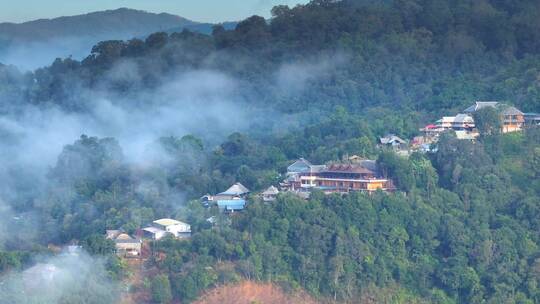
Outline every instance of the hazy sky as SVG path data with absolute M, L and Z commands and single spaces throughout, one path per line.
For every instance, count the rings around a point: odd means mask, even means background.
M 22 22 L 42 18 L 51 18 L 61 16 L 75 15 L 94 11 L 124 7 L 155 12 L 165 12 L 182 16 L 195 21 L 215 22 L 240 20 L 255 14 L 268 17 L 273 6 L 279 4 L 285 4 L 293 6 L 299 3 L 307 3 L 309 0 L 0 0 L 0 22 Z

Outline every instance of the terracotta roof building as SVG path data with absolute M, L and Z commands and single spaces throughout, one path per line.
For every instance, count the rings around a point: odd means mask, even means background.
M 286 179 L 283 184 L 287 190 L 302 191 L 308 191 L 312 189 L 320 189 L 327 193 L 336 192 L 365 191 L 374 191 L 379 189 L 385 191 L 389 191 L 395 189 L 391 180 L 382 177 L 378 171 L 376 162 L 371 160 L 364 160 L 357 164 L 331 164 L 317 171 L 307 171 L 303 173 L 297 173 L 295 179 Z

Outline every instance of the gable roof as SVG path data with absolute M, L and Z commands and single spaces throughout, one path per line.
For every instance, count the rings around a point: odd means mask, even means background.
M 455 123 L 462 123 L 466 122 L 473 123 L 474 121 L 474 119 L 468 114 L 458 114 L 454 120 Z
M 122 233 L 114 240 L 116 244 L 117 243 L 121 243 L 125 244 L 132 243 L 141 243 L 141 240 L 140 240 L 133 238 L 127 234 L 123 233 Z
M 121 231 L 119 230 L 106 230 L 106 238 L 109 239 L 116 239 L 121 233 Z
M 166 218 L 162 219 L 161 219 L 153 221 L 153 223 L 160 225 L 165 227 L 175 225 L 181 225 L 179 224 L 187 225 L 187 224 L 177 220 Z
M 236 183 L 233 185 L 225 191 L 221 193 L 217 194 L 220 195 L 225 195 L 240 196 L 246 194 L 250 192 L 245 186 L 240 183 Z
M 154 227 L 146 227 L 141 230 L 145 231 L 151 233 L 151 234 L 164 233 L 165 231 L 161 229 Z
M 289 166 L 290 167 L 297 165 L 310 166 L 312 166 L 312 164 L 307 160 L 303 158 L 299 158 L 299 159 Z
M 512 106 L 507 106 L 503 109 L 502 114 L 505 115 L 523 115 L 523 112 L 522 112 L 516 108 Z
M 294 162 L 294 163 L 287 167 L 288 174 L 289 173 L 313 173 L 318 172 L 326 168 L 326 166 L 324 165 L 315 165 L 311 164 L 307 159 L 301 158 L 300 159 Z
M 287 171 L 290 172 L 304 172 L 309 170 L 309 168 L 313 166 L 309 161 L 303 158 L 300 158 L 292 164 L 287 167 Z
M 406 141 L 395 135 L 388 135 L 384 137 L 381 137 L 380 140 L 381 144 L 391 144 L 398 143 L 402 144 L 406 143 Z
M 273 186 L 271 186 L 268 188 L 263 192 L 262 191 L 262 195 L 275 195 L 279 194 L 279 190 L 275 187 Z
M 476 101 L 474 105 L 471 106 L 464 110 L 465 113 L 473 113 L 483 108 L 490 107 L 496 107 L 499 103 L 500 102 L 492 101 Z
M 520 110 L 515 107 L 493 101 L 489 101 L 483 102 L 477 101 L 475 104 L 467 108 L 464 112 L 467 113 L 473 113 L 481 109 L 489 107 L 498 108 L 502 110 L 502 114 L 505 115 L 522 115 L 524 114 Z

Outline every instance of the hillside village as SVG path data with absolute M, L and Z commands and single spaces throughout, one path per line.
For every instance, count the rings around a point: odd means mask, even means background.
M 5 31 L 16 30 L 0 48 L 0 122 L 0 260 L 0 304 L 57 303 L 239 304 L 332 303 L 534 304 L 540 302 L 540 0 L 404 0 L 364 1 L 358 0 L 268 1 L 254 9 L 245 1 L 234 7 L 222 0 L 214 3 L 146 1 L 144 5 L 156 14 L 126 9 L 95 13 L 81 3 L 68 6 L 70 11 L 85 15 L 55 18 L 67 13 L 59 2 L 4 1 Z M 38 27 L 52 29 L 51 35 L 69 44 L 76 41 L 59 28 L 67 21 L 88 34 L 133 28 L 111 40 L 100 41 L 98 33 L 73 56 L 62 56 L 66 49 L 53 50 L 20 31 Z M 198 5 L 202 7 L 200 18 L 236 21 L 212 25 L 196 23 L 192 31 L 181 29 L 184 18 L 170 15 Z M 44 19 L 30 21 L 37 11 Z M 132 13 L 131 21 L 117 18 Z M 84 24 L 103 24 L 95 29 Z
M 540 125 L 540 114 L 536 113 L 524 113 L 515 107 L 507 105 L 503 103 L 494 101 L 476 101 L 475 103 L 454 116 L 444 116 L 433 123 L 427 125 L 419 130 L 422 134 L 409 140 L 402 139 L 395 135 L 390 135 L 380 138 L 380 143 L 381 147 L 391 148 L 399 154 L 407 155 L 413 152 L 419 152 L 423 153 L 432 152 L 436 152 L 436 145 L 442 133 L 453 132 L 457 139 L 475 141 L 480 134 L 474 120 L 475 113 L 481 110 L 490 108 L 498 112 L 502 123 L 500 133 L 509 133 L 523 130 L 525 128 Z
M 195 201 L 211 216 L 206 219 L 206 225 L 216 230 L 223 222 L 230 226 L 234 219 L 246 213 L 249 206 L 257 202 L 267 205 L 277 204 L 278 197 L 289 195 L 308 202 L 314 191 L 327 195 L 337 194 L 344 197 L 352 193 L 364 193 L 370 197 L 380 193 L 387 193 L 399 191 L 394 180 L 377 160 L 365 158 L 361 155 L 346 155 L 340 159 L 321 164 L 315 164 L 302 157 L 288 163 L 285 172 L 280 175 L 280 182 L 254 192 L 238 181 L 217 194 L 207 194 Z M 478 101 L 453 116 L 444 116 L 418 130 L 420 134 L 409 139 L 404 139 L 392 133 L 379 138 L 378 146 L 379 152 L 389 152 L 403 159 L 407 159 L 415 153 L 431 155 L 438 151 L 438 142 L 443 134 L 452 134 L 457 140 L 475 143 L 482 133 L 474 117 L 484 109 L 492 109 L 499 113 L 501 125 L 499 133 L 519 132 L 530 127 L 540 125 L 540 114 L 524 113 L 515 107 L 497 102 L 489 102 Z M 104 238 L 113 243 L 115 255 L 124 260 L 133 273 L 129 278 L 131 286 L 143 286 L 145 278 L 151 277 L 156 270 L 150 261 L 159 262 L 165 260 L 166 256 L 155 247 L 158 241 L 167 239 L 180 241 L 189 240 L 192 236 L 192 222 L 178 220 L 172 213 L 169 218 L 158 218 L 130 232 L 120 228 L 115 230 L 105 230 Z M 125 293 L 125 299 L 148 298 L 143 287 L 140 292 Z M 67 246 L 64 251 L 75 253 L 80 249 L 81 245 Z M 47 267 L 53 270 L 54 264 L 44 264 L 39 267 Z
M 259 200 L 266 203 L 273 203 L 280 193 L 289 193 L 308 200 L 312 191 L 317 190 L 325 194 L 358 192 L 371 193 L 376 191 L 389 192 L 396 191 L 396 187 L 392 179 L 385 174 L 375 160 L 365 159 L 354 154 L 342 161 L 315 165 L 302 157 L 288 166 L 282 181 L 277 185 L 272 185 L 260 193 L 253 193 L 242 184 L 237 182 L 224 191 L 214 195 L 208 194 L 200 198 L 200 203 L 206 208 L 216 207 L 221 213 L 231 215 L 238 212 L 242 212 L 249 204 L 249 200 Z M 458 140 L 475 141 L 480 134 L 474 120 L 474 114 L 483 109 L 490 108 L 494 109 L 500 113 L 502 125 L 500 133 L 518 132 L 528 127 L 540 125 L 540 114 L 532 113 L 524 113 L 512 106 L 492 101 L 478 101 L 454 116 L 444 116 L 433 123 L 427 125 L 419 130 L 422 134 L 409 140 L 405 140 L 395 135 L 387 135 L 379 139 L 379 149 L 389 149 L 402 156 L 407 158 L 412 152 L 427 153 L 437 152 L 437 142 L 443 133 L 453 132 Z M 106 238 L 114 241 L 118 255 L 125 257 L 137 257 L 142 255 L 144 240 L 159 240 L 166 236 L 170 236 L 177 239 L 189 238 L 191 234 L 191 225 L 174 219 L 165 218 L 156 220 L 147 227 L 137 230 L 134 237 L 120 230 L 107 230 Z M 215 216 L 207 219 L 208 223 L 215 224 Z

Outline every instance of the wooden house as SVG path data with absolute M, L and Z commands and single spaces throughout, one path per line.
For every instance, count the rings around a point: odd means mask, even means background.
M 120 256 L 129 257 L 140 256 L 142 249 L 142 240 L 140 239 L 134 238 L 127 234 L 119 230 L 106 230 L 106 238 L 114 241 L 116 250 L 116 254 Z
M 276 200 L 279 193 L 280 193 L 278 189 L 276 187 L 272 186 L 269 186 L 265 191 L 261 193 L 261 197 L 264 202 L 271 202 Z

